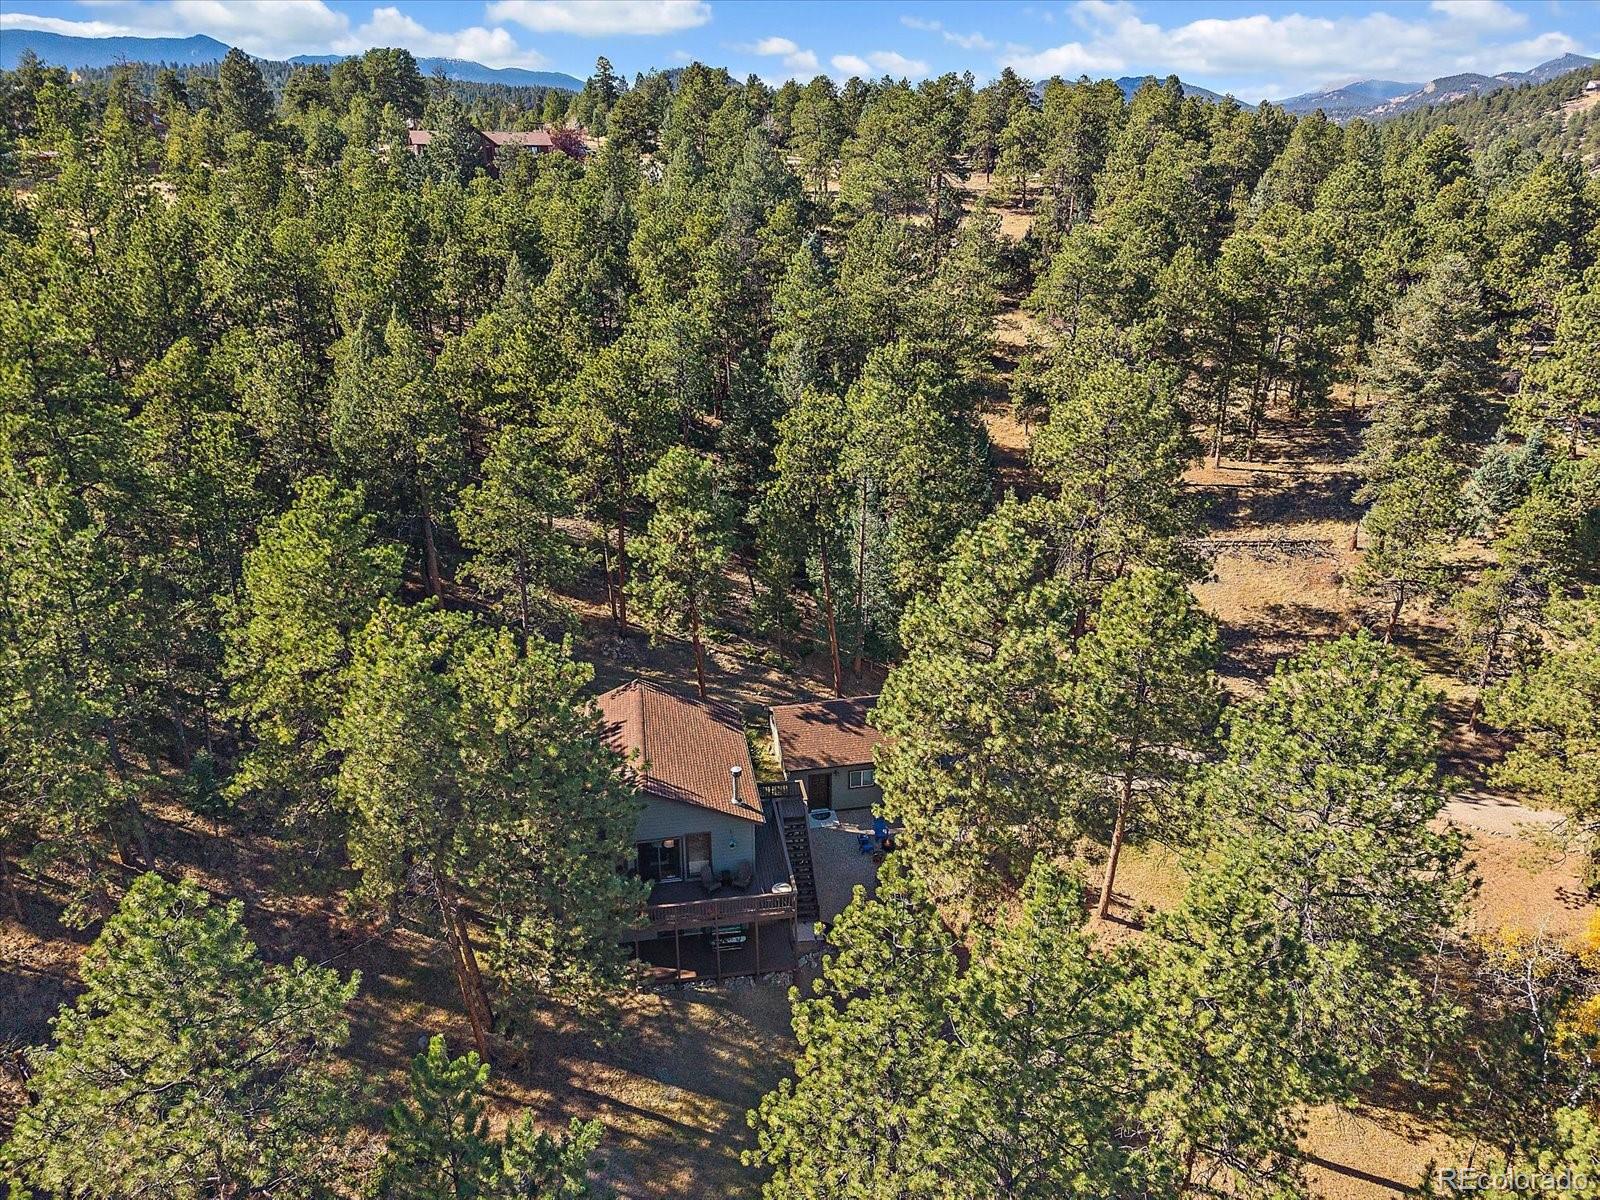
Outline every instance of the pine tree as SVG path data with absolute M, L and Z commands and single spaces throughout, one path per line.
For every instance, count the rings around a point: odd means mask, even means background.
M 1084 369 L 1069 356 L 1053 366 L 1042 384 L 1051 415 L 1035 439 L 1033 454 L 1044 478 L 1056 489 L 1064 519 L 1074 534 L 1069 553 L 1073 577 L 1085 584 L 1089 595 L 1137 564 L 1191 570 L 1180 541 L 1192 531 L 1192 509 L 1182 490 L 1182 475 L 1193 452 L 1170 381 L 1155 371 L 1134 371 L 1111 358 Z
M 1140 1167 L 1157 1194 L 1201 1194 L 1258 1197 L 1262 1200 L 1297 1200 L 1304 1195 L 1298 1146 L 1303 1127 L 1301 1107 L 1316 1091 L 1292 1050 L 1301 1013 L 1296 990 L 1306 970 L 1304 948 L 1279 919 L 1274 898 L 1256 885 L 1248 857 L 1224 857 L 1195 873 L 1178 908 L 1157 918 L 1141 951 L 1143 974 L 1129 1002 L 1139 1017 L 1132 1041 L 1135 1067 L 1152 1083 L 1139 1111 L 1139 1124 L 1148 1132 Z
M 1053 853 L 1080 834 L 1088 782 L 1075 752 L 1076 726 L 1070 703 L 1070 662 L 1081 595 L 1059 568 L 1070 533 L 1048 501 L 1008 502 L 957 540 L 938 588 L 912 602 L 903 620 L 904 659 L 888 675 L 873 721 L 886 737 L 877 765 L 886 813 L 906 825 L 905 854 L 940 904 L 956 912 L 982 912 L 1021 887 L 1036 856 Z
M 1386 643 L 1394 640 L 1405 605 L 1414 597 L 1438 591 L 1443 585 L 1443 557 L 1456 533 L 1462 488 L 1462 473 L 1435 438 L 1402 453 L 1387 464 L 1381 477 L 1358 492 L 1358 498 L 1372 500 L 1362 522 L 1370 544 L 1351 580 L 1358 589 L 1384 595 L 1389 604 L 1384 633 Z
M 1325 1096 L 1338 1098 L 1379 1069 L 1411 1073 L 1447 1030 L 1450 1014 L 1434 999 L 1427 963 L 1459 916 L 1466 889 L 1461 833 L 1435 825 L 1446 798 L 1438 776 L 1434 697 L 1416 668 L 1392 649 L 1363 634 L 1318 644 L 1280 665 L 1263 696 L 1230 712 L 1223 760 L 1202 772 L 1196 800 L 1218 819 L 1213 842 L 1269 898 L 1279 935 L 1303 947 L 1307 965 L 1294 985 L 1300 1010 L 1293 1059 Z
M 328 737 L 343 698 L 352 641 L 382 599 L 397 590 L 401 557 L 396 547 L 376 542 L 359 493 L 342 491 L 326 476 L 305 479 L 288 511 L 261 526 L 257 544 L 245 557 L 239 598 L 224 608 L 224 667 L 234 714 L 245 722 L 252 743 L 227 788 L 236 797 L 260 796 L 286 807 L 293 823 L 324 823 L 331 814 L 333 762 Z
M 432 361 L 418 334 L 395 312 L 388 321 L 380 347 L 359 330 L 341 350 L 331 411 L 333 445 L 349 476 L 385 489 L 391 507 L 414 517 L 420 530 L 423 571 L 430 590 L 438 599 L 443 595 L 443 577 L 437 531 L 441 514 L 449 511 L 461 484 L 462 446 L 458 419 L 434 380 Z
M 510 633 L 490 634 L 464 617 L 425 608 L 406 610 L 385 602 L 357 638 L 343 705 L 330 740 L 339 751 L 338 797 L 349 824 L 348 845 L 366 901 L 395 905 L 407 891 L 420 891 L 434 905 L 480 1056 L 488 1059 L 494 1025 L 490 990 L 474 944 L 474 924 L 487 934 L 491 970 L 500 991 L 530 1002 L 551 998 L 585 1014 L 601 1010 L 626 979 L 621 933 L 638 912 L 639 886 L 614 869 L 627 855 L 637 805 L 582 693 L 591 672 L 542 639 L 531 639 L 523 653 Z
M 626 633 L 629 571 L 627 528 L 646 472 L 671 441 L 678 415 L 677 398 L 668 391 L 663 360 L 669 349 L 660 339 L 649 339 L 641 328 L 631 326 L 626 336 L 589 358 L 552 415 L 568 464 L 597 515 L 602 516 L 616 533 L 615 562 L 607 561 L 609 586 L 618 632 Z
M 572 577 L 580 559 L 575 545 L 553 522 L 572 510 L 568 484 L 544 435 L 525 426 L 512 426 L 501 431 L 482 469 L 482 482 L 463 489 L 455 519 L 463 544 L 474 553 L 463 572 L 498 600 L 502 611 L 516 620 L 523 643 L 532 635 L 535 617 L 548 608 L 550 590 Z
M 388 1120 L 389 1141 L 379 1166 L 374 1195 L 379 1200 L 580 1200 L 599 1195 L 590 1181 L 590 1165 L 603 1128 L 596 1122 L 573 1122 L 567 1136 L 553 1137 L 535 1128 L 531 1115 L 510 1124 L 499 1138 L 492 1134 L 482 1095 L 491 1069 L 473 1052 L 451 1059 L 443 1038 L 435 1034 L 410 1066 L 410 1095 L 390 1109 Z
M 759 505 L 764 560 L 763 571 L 771 591 L 786 596 L 794 578 L 815 554 L 820 577 L 822 610 L 830 655 L 832 682 L 837 695 L 845 694 L 838 626 L 838 593 L 843 574 L 844 510 L 849 492 L 843 467 L 848 434 L 846 409 L 836 396 L 813 390 L 803 392 L 778 427 L 772 480 Z
M 140 600 L 136 578 L 117 557 L 104 526 L 87 511 L 73 488 L 40 465 L 42 477 L 30 478 L 14 464 L 14 444 L 0 428 L 0 664 L 11 684 L 0 710 L 0 756 L 8 766 L 0 775 L 0 869 L 13 913 L 18 907 L 14 863 L 19 859 L 41 869 L 60 862 L 76 868 L 73 919 L 88 916 L 77 904 L 101 892 L 105 873 L 101 857 L 109 834 L 124 865 L 154 865 L 126 747 L 142 660 Z
M 1371 424 L 1364 434 L 1361 461 L 1369 481 L 1381 480 L 1394 470 L 1392 464 L 1420 444 L 1436 437 L 1449 456 L 1459 459 L 1473 427 L 1481 419 L 1483 402 L 1494 383 L 1497 351 L 1495 330 L 1483 305 L 1477 272 L 1469 260 L 1459 255 L 1444 255 L 1428 263 L 1426 275 L 1400 298 L 1372 350 L 1365 382 L 1378 397 Z
M 1119 856 L 1125 839 L 1166 832 L 1170 843 L 1186 822 L 1171 810 L 1170 801 L 1194 757 L 1204 751 L 1222 704 L 1214 669 L 1218 656 L 1216 626 L 1200 608 L 1181 578 L 1167 572 L 1139 569 L 1114 582 L 1106 591 L 1093 629 L 1079 642 L 1073 664 L 1072 705 L 1084 760 L 1104 779 L 1114 811 L 1107 863 L 1097 913 L 1104 920 L 1110 908 Z
M 1128 1114 L 1137 1106 L 1142 1088 L 1128 1052 L 1133 1014 L 1124 963 L 1100 950 L 1083 930 L 1082 879 L 1042 859 L 1032 868 L 1016 915 L 1000 917 L 973 954 L 971 966 L 957 986 L 950 1022 L 958 1057 L 939 1090 L 954 1151 L 946 1168 L 954 1197 L 1046 1198 L 1069 1194 L 1120 1195 L 1140 1178 Z
M 698 694 L 706 699 L 704 625 L 715 610 L 724 586 L 723 574 L 728 562 L 731 524 L 727 506 L 718 495 L 713 465 L 707 457 L 680 445 L 669 450 L 646 476 L 641 491 L 656 506 L 637 550 L 641 573 L 632 584 L 643 621 L 652 632 L 688 636 L 693 647 Z
M 1030 104 L 1024 103 L 1013 109 L 998 139 L 999 153 L 994 165 L 995 188 L 999 196 L 1025 210 L 1028 206 L 1030 180 L 1037 175 L 1043 164 L 1045 149 L 1046 124 L 1043 115 Z
M 826 1200 L 843 1195 L 875 1200 L 948 1195 L 946 1174 L 953 1150 L 946 1143 L 945 1115 L 934 1096 L 946 1078 L 951 1049 L 945 1035 L 955 971 L 954 947 L 921 886 L 890 860 L 880 878 L 874 899 L 860 893 L 829 930 L 831 954 L 809 999 L 792 992 L 795 1035 L 800 1047 L 794 1078 L 783 1080 L 749 1116 L 757 1146 L 744 1154 L 746 1163 L 772 1172 L 761 1193 L 769 1200 Z
M 264 134 L 271 125 L 273 116 L 273 100 L 260 70 L 246 54 L 234 47 L 223 59 L 218 72 L 218 93 L 224 125 L 231 131 Z
M 1581 284 L 1569 287 L 1556 302 L 1558 317 L 1549 354 L 1531 365 L 1528 378 L 1532 384 L 1513 400 L 1512 409 L 1526 429 L 1545 424 L 1567 433 L 1569 446 L 1575 450 L 1582 421 L 1600 415 L 1600 312 L 1600 269 L 1591 268 Z
M 1588 831 L 1600 806 L 1600 737 L 1596 737 L 1596 715 L 1600 710 L 1600 602 L 1587 598 L 1579 600 L 1556 599 L 1548 607 L 1541 622 L 1546 631 L 1540 652 L 1485 697 L 1485 715 L 1491 723 L 1520 738 L 1517 745 L 1495 769 L 1492 776 L 1499 785 L 1514 787 L 1570 816 L 1579 825 L 1593 860 L 1597 858 Z
M 83 959 L 83 994 L 52 1021 L 53 1045 L 31 1053 L 30 1102 L 21 1112 L 4 1156 L 15 1177 L 45 1192 L 109 1198 L 140 1194 L 199 1200 L 214 1196 L 321 1195 L 350 1182 L 352 1150 L 345 1140 L 356 1118 L 359 1091 L 335 1058 L 349 1033 L 345 1012 L 360 983 L 298 959 L 288 965 L 264 965 L 242 927 L 240 902 L 217 905 L 193 883 L 172 884 L 148 873 L 138 878 Z

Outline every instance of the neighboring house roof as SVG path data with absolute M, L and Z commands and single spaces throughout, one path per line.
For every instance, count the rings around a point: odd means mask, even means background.
M 772 720 L 777 740 L 781 768 L 789 772 L 871 764 L 875 747 L 884 739 L 867 719 L 878 698 L 872 695 L 823 701 L 777 706 L 772 709 Z
M 548 149 L 553 147 L 554 143 L 549 132 L 542 130 L 532 131 L 484 131 L 482 136 L 496 147 L 508 145 Z
M 647 795 L 693 805 L 758 822 L 764 819 L 745 732 L 738 711 L 726 705 L 688 699 L 638 680 L 604 693 L 598 701 L 608 742 L 628 758 L 638 788 Z M 734 766 L 741 768 L 736 804 L 730 771 Z
M 529 131 L 483 131 L 477 135 L 487 148 L 485 153 L 504 146 L 526 147 L 542 151 L 552 149 L 555 144 L 550 134 L 543 130 Z M 407 145 L 414 148 L 426 147 L 435 137 L 435 131 L 417 128 L 407 130 Z

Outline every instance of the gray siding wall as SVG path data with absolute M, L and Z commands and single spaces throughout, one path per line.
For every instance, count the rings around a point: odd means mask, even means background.
M 639 818 L 634 835 L 634 841 L 648 841 L 707 832 L 711 834 L 713 869 L 734 871 L 742 860 L 755 864 L 756 822 L 718 813 L 702 807 L 646 796 L 644 809 Z
M 861 764 L 850 767 L 839 767 L 832 770 L 831 803 L 836 812 L 877 807 L 882 797 L 881 788 L 875 784 L 864 788 L 852 789 L 848 788 L 848 778 L 850 771 L 863 768 L 873 764 Z M 826 773 L 821 771 L 793 771 L 786 776 L 792 781 L 799 781 L 804 789 L 810 775 Z

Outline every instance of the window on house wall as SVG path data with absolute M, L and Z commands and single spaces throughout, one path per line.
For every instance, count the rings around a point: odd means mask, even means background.
M 691 879 L 697 878 L 702 869 L 712 864 L 712 846 L 711 833 L 691 833 L 684 838 L 687 877 Z
M 875 768 L 870 767 L 848 771 L 848 788 L 853 789 L 866 788 L 875 785 Z
M 637 873 L 641 879 L 653 882 L 668 882 L 684 879 L 684 857 L 683 838 L 668 838 L 636 843 L 637 855 Z

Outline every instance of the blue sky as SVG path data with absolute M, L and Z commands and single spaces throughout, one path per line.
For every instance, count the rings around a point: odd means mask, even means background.
M 1595 0 L 1397 0 L 1379 4 L 1352 0 L 1150 0 L 584 0 L 0 0 L 0 27 L 31 27 L 90 36 L 207 34 L 264 57 L 358 51 L 373 45 L 404 45 L 420 55 L 460 56 L 490 65 L 553 69 L 584 77 L 600 53 L 626 74 L 698 59 L 775 81 L 819 73 L 908 76 L 970 70 L 983 82 L 1008 64 L 1030 77 L 1178 73 L 1188 81 L 1254 101 L 1371 77 L 1418 82 L 1451 72 L 1520 70 L 1569 51 L 1600 56 L 1600 3 Z

